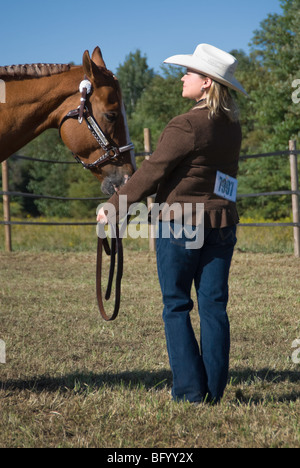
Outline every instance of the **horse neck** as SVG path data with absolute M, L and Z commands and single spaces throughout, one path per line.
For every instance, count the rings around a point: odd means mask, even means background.
M 28 143 L 48 128 L 58 128 L 59 123 L 62 114 L 68 106 L 68 100 L 72 101 L 78 92 L 79 83 L 83 77 L 83 72 L 82 67 L 74 67 L 68 71 L 60 74 L 34 79 L 10 81 L 6 82 L 6 103 L 0 105 L 0 144 L 1 150 L 0 161 L 5 159 Z

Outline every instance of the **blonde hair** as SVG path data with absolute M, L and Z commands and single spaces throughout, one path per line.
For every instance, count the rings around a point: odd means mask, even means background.
M 230 121 L 234 122 L 238 121 L 239 117 L 239 110 L 227 86 L 212 80 L 212 83 L 207 93 L 206 99 L 194 108 L 203 108 L 208 107 L 209 111 L 209 118 L 213 118 L 218 115 L 222 112 L 228 117 Z M 200 75 L 203 76 L 205 79 L 205 75 Z

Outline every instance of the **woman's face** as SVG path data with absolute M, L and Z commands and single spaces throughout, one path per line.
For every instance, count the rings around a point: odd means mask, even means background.
M 205 91 L 201 88 L 206 87 L 207 78 L 197 73 L 187 70 L 186 74 L 182 77 L 181 81 L 183 82 L 183 86 L 182 97 L 198 101 L 202 98 L 205 93 Z

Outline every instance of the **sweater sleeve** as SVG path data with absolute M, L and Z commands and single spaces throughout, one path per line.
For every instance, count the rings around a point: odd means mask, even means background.
M 137 170 L 127 183 L 119 190 L 118 194 L 114 194 L 107 203 L 114 205 L 117 217 L 119 213 L 119 195 L 127 195 L 127 211 L 131 204 L 138 202 L 155 193 L 160 182 L 171 173 L 174 169 L 190 152 L 194 150 L 194 134 L 192 126 L 189 120 L 183 116 L 177 116 L 167 126 L 162 134 L 155 152 L 151 155 L 150 159 L 144 161 L 140 169 Z

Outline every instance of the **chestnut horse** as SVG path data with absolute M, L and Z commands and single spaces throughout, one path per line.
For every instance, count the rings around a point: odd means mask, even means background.
M 40 134 L 51 127 L 59 129 L 62 140 L 80 162 L 94 174 L 102 183 L 102 191 L 108 195 L 112 195 L 116 189 L 127 181 L 135 170 L 133 147 L 129 140 L 126 117 L 119 84 L 116 78 L 106 67 L 100 49 L 96 47 L 91 58 L 88 51 L 84 52 L 82 66 L 38 64 L 20 66 L 0 67 L 0 82 L 5 88 L 5 98 L 0 105 L 0 163 L 6 159 Z M 79 91 L 79 86 L 85 78 L 87 85 Z M 82 109 L 78 111 L 82 101 Z

